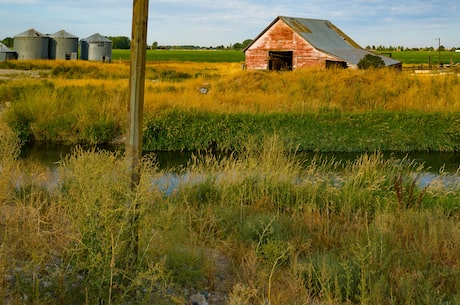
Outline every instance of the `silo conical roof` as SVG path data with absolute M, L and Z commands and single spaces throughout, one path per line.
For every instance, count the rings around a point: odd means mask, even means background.
M 89 43 L 100 42 L 111 42 L 111 40 L 107 38 L 106 37 L 99 34 L 100 33 L 96 33 L 84 39 L 85 41 Z
M 78 38 L 78 37 L 65 31 L 66 30 L 62 30 L 60 31 L 59 31 L 51 35 L 49 35 L 53 38 Z
M 39 32 L 32 28 L 24 32 L 18 34 L 13 37 L 47 37 L 47 36 Z
M 12 50 L 7 47 L 7 46 L 0 42 L 0 52 L 13 52 Z

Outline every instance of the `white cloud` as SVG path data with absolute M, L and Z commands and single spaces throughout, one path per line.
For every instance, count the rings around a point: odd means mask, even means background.
M 182 44 L 225 45 L 257 36 L 277 15 L 312 18 L 328 19 L 361 44 L 387 44 L 392 41 L 410 42 L 433 43 L 430 36 L 439 37 L 448 45 L 460 45 L 456 32 L 460 24 L 460 14 L 458 0 L 429 1 L 425 0 L 409 0 L 404 2 L 393 0 L 340 0 L 332 1 L 294 0 L 286 1 L 264 0 L 150 0 L 149 13 L 149 39 L 156 40 L 160 43 Z M 62 29 L 81 37 L 98 32 L 104 35 L 131 35 L 132 0 L 0 0 L 0 38 L 11 36 L 32 27 L 44 33 L 52 33 Z

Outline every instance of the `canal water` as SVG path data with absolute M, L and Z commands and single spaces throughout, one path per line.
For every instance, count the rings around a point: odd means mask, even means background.
M 402 159 L 405 158 L 410 161 L 414 161 L 424 165 L 425 171 L 432 173 L 437 173 L 441 170 L 446 173 L 457 174 L 460 164 L 460 153 L 416 152 L 405 153 L 395 152 L 387 152 L 382 154 L 386 158 Z M 43 165 L 53 168 L 57 166 L 57 162 L 67 155 L 72 153 L 74 146 L 62 145 L 40 144 L 31 144 L 22 148 L 21 158 L 41 163 Z M 178 168 L 187 166 L 194 152 L 188 152 L 175 151 L 171 152 L 152 152 L 161 169 L 173 171 Z M 298 157 L 307 160 L 316 155 L 329 159 L 333 158 L 338 161 L 353 161 L 363 153 L 341 153 L 300 153 Z M 121 147 L 109 146 L 104 147 L 98 148 L 113 151 L 122 149 Z
M 382 157 L 404 160 L 408 162 L 414 161 L 418 164 L 423 164 L 424 171 L 417 173 L 418 181 L 419 186 L 424 187 L 430 184 L 435 180 L 439 180 L 446 186 L 456 186 L 460 185 L 460 175 L 458 170 L 460 162 L 460 153 L 425 153 L 421 152 L 403 153 L 393 152 L 391 153 L 384 153 Z M 151 183 L 160 188 L 165 194 L 169 194 L 175 190 L 181 182 L 189 180 L 186 173 L 185 175 L 179 170 L 186 167 L 192 159 L 193 152 L 152 152 L 159 166 L 163 171 L 164 175 Z M 59 179 L 55 170 L 60 160 L 73 152 L 75 146 L 34 144 L 23 147 L 21 158 L 27 160 L 40 163 L 50 169 L 51 175 L 44 183 L 46 187 L 51 189 L 57 186 Z M 363 154 L 361 153 L 300 153 L 298 156 L 302 162 L 310 160 L 315 156 L 345 162 L 350 161 L 354 161 Z M 120 151 L 123 147 L 99 147 L 97 148 L 111 151 Z

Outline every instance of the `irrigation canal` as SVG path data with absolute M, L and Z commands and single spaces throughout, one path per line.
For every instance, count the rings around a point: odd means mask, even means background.
M 460 184 L 460 153 L 416 152 L 405 153 L 397 152 L 383 153 L 384 158 L 404 159 L 409 162 L 414 161 L 419 164 L 423 164 L 424 169 L 421 174 L 419 182 L 423 185 L 428 184 L 434 179 L 438 177 L 441 170 L 449 178 L 444 183 L 451 184 Z M 50 169 L 54 169 L 58 166 L 58 162 L 67 155 L 71 154 L 74 148 L 73 146 L 59 145 L 32 144 L 22 148 L 21 158 L 25 160 L 37 162 Z M 180 181 L 179 170 L 185 168 L 190 161 L 193 154 L 192 152 L 184 152 L 176 151 L 174 152 L 154 152 L 153 154 L 160 167 L 165 173 L 162 183 L 169 186 L 172 190 Z M 315 155 L 329 159 L 333 158 L 337 161 L 354 161 L 363 154 L 361 153 L 342 153 L 300 153 L 298 158 L 302 158 L 307 161 Z M 99 147 L 102 149 L 113 151 L 119 150 L 119 147 L 112 147 Z

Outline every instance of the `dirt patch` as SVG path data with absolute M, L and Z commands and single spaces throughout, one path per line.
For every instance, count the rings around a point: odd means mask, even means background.
M 0 79 L 25 78 L 23 77 L 32 78 L 41 78 L 41 76 L 45 71 L 29 70 L 25 70 L 5 69 L 0 69 Z

